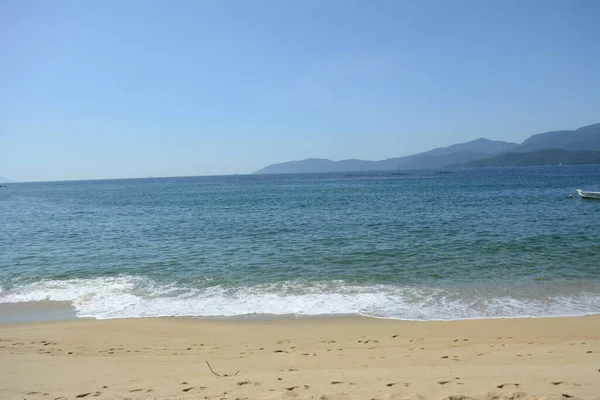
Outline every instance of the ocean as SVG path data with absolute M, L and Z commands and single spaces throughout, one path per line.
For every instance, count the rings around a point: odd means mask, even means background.
M 484 318 L 569 316 L 600 313 L 600 201 L 578 199 L 574 189 L 600 190 L 600 166 L 555 166 L 547 167 L 391 172 L 162 178 L 12 184 L 0 189 L 0 306 L 0 310 L 38 309 L 37 318 L 52 314 L 53 306 L 68 304 L 76 316 L 99 319 L 168 316 L 229 318 L 358 315 L 405 320 L 446 320 Z

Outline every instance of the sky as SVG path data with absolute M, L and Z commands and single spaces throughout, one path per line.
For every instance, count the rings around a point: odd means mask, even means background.
M 480 138 L 521 142 L 532 134 L 559 129 L 573 129 L 600 121 L 600 2 L 595 0 L 520 0 L 516 1 L 444 0 L 364 0 L 202 0 L 184 1 L 127 0 L 53 1 L 3 0 L 0 4 L 0 175 L 15 181 L 33 181 L 172 176 L 216 175 L 253 172 L 272 163 L 315 157 L 337 160 L 351 158 L 375 160 L 401 156 Z

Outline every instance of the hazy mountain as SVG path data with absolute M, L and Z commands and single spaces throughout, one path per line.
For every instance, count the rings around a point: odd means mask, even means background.
M 498 141 L 493 141 L 483 138 L 408 156 L 377 161 L 368 161 L 355 159 L 338 161 L 333 161 L 326 159 L 309 159 L 270 165 L 256 172 L 258 174 L 283 173 L 330 172 L 384 170 L 434 169 L 457 165 L 476 166 L 531 165 L 562 164 L 582 164 L 597 163 L 594 151 L 600 151 L 600 123 L 573 130 L 554 131 L 533 135 L 520 144 Z M 558 149 L 567 152 L 539 152 L 539 150 Z M 532 153 L 528 154 L 514 155 L 520 153 Z
M 425 155 L 432 156 L 436 156 L 459 152 L 466 152 L 490 154 L 497 154 L 511 150 L 519 146 L 519 144 L 510 142 L 499 141 L 495 141 L 484 138 L 480 138 L 475 140 L 464 143 L 452 145 L 447 147 L 438 148 L 422 153 L 416 155 L 419 156 Z
M 404 170 L 413 169 L 435 169 L 442 168 L 448 165 L 468 162 L 469 161 L 484 158 L 514 149 L 519 145 L 514 143 L 499 141 L 493 141 L 485 138 L 481 138 L 469 142 L 438 148 L 425 152 L 409 156 L 393 159 L 398 163 L 395 169 L 400 169 Z
M 507 153 L 490 158 L 471 161 L 461 165 L 465 167 L 488 167 L 511 166 L 527 166 L 550 165 L 557 165 L 561 164 L 566 165 L 595 164 L 600 164 L 600 151 L 581 151 L 573 152 L 561 149 L 544 149 L 530 152 L 515 152 Z
M 333 161 L 326 159 L 311 158 L 303 160 L 286 162 L 270 165 L 254 173 L 257 174 L 269 174 L 302 173 L 329 172 L 371 171 L 376 170 L 395 170 L 398 164 L 397 159 L 390 159 L 378 161 L 370 161 L 354 159 L 350 159 L 338 161 Z
M 270 165 L 256 172 L 258 174 L 297 173 L 330 172 L 366 171 L 381 170 L 412 169 L 422 169 L 441 168 L 449 164 L 457 164 L 488 157 L 515 148 L 518 144 L 481 138 L 469 142 L 431 150 L 426 152 L 408 156 L 377 161 L 371 161 L 352 159 L 337 161 L 313 158 L 304 160 L 287 162 Z
M 370 161 L 352 160 L 348 160 L 336 162 L 326 159 L 311 158 L 309 159 L 298 161 L 293 161 L 270 165 L 256 172 L 257 174 L 266 173 L 300 173 L 323 172 L 346 171 L 344 164 L 345 163 L 350 166 L 351 170 L 362 169 L 362 164 L 368 165 Z
M 11 182 L 10 180 L 5 178 L 1 176 L 0 177 L 0 183 L 7 183 Z
M 554 131 L 533 135 L 526 140 L 519 146 L 504 154 L 494 157 L 469 161 L 460 166 L 472 167 L 491 166 L 521 166 L 571 164 L 596 164 L 600 163 L 598 156 L 600 152 L 600 123 L 573 130 Z
M 561 149 L 571 151 L 583 151 L 587 150 L 600 151 L 600 123 L 587 126 L 574 130 L 570 130 L 554 131 L 533 135 L 522 143 L 521 145 L 513 150 L 517 152 L 527 152 L 544 149 Z
M 400 170 L 423 169 L 438 169 L 443 168 L 449 165 L 462 164 L 471 161 L 490 157 L 494 153 L 485 153 L 469 151 L 457 151 L 450 153 L 437 155 L 423 154 L 418 155 L 405 162 L 401 162 L 396 169 Z

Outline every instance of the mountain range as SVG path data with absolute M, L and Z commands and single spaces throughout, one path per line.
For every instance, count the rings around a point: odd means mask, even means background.
M 465 167 L 487 167 L 510 166 L 528 166 L 551 165 L 557 165 L 561 164 L 566 165 L 600 164 L 600 151 L 578 151 L 574 152 L 562 149 L 556 149 L 545 149 L 528 152 L 512 152 L 503 154 L 490 158 L 471 161 L 461 165 Z
M 337 161 L 313 158 L 297 161 L 291 161 L 270 165 L 255 172 L 257 174 L 336 172 L 387 170 L 436 169 L 460 166 L 470 167 L 483 166 L 516 166 L 558 164 L 587 164 L 599 162 L 594 152 L 600 152 L 600 123 L 571 130 L 553 131 L 532 135 L 521 144 L 501 141 L 495 141 L 483 138 L 407 156 L 376 161 L 353 159 Z M 555 152 L 541 151 L 550 149 L 561 150 L 564 152 Z M 533 153 L 528 156 L 523 153 Z

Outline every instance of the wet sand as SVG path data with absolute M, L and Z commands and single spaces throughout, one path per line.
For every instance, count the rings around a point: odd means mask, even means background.
M 42 321 L 60 321 L 77 319 L 76 311 L 74 307 L 70 302 L 50 301 L 34 301 L 32 302 L 6 303 L 0 303 L 0 324 L 9 323 L 16 323 Z
M 600 316 L 562 318 L 477 320 L 444 322 L 416 322 L 381 320 L 366 318 L 328 318 L 251 321 L 213 321 L 173 318 L 106 320 L 77 320 L 62 322 L 0 324 L 0 398 L 5 399 L 246 399 L 446 399 L 592 399 L 600 399 Z

